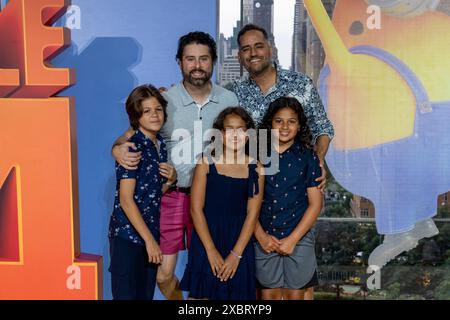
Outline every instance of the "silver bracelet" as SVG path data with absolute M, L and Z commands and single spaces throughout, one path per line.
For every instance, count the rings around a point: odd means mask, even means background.
M 230 253 L 236 257 L 238 257 L 240 259 L 243 257 L 237 254 L 237 253 L 232 250 L 230 250 Z

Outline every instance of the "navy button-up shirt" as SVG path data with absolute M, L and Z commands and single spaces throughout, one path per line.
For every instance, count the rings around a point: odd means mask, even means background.
M 314 151 L 310 149 L 302 148 L 299 143 L 295 142 L 291 147 L 279 155 L 279 172 L 274 175 L 269 175 L 265 176 L 265 189 L 264 198 L 260 215 L 260 223 L 265 231 L 279 239 L 287 237 L 295 228 L 302 218 L 308 206 L 307 188 L 317 186 L 321 183 L 315 181 L 321 174 L 320 162 Z
M 117 161 L 115 166 L 117 183 L 116 187 L 114 209 L 110 220 L 109 231 L 109 237 L 120 237 L 137 244 L 144 245 L 144 241 L 128 219 L 120 204 L 120 179 L 136 179 L 136 183 L 134 193 L 134 200 L 141 214 L 143 219 L 156 241 L 159 241 L 160 201 L 161 203 L 163 178 L 160 174 L 159 169 L 159 164 L 167 161 L 167 153 L 165 144 L 161 136 L 157 134 L 157 140 L 159 147 L 159 152 L 153 141 L 146 136 L 138 129 L 133 136 L 128 141 L 134 142 L 137 148 L 136 151 L 130 148 L 130 152 L 142 152 L 142 157 L 136 170 L 128 170 L 119 165 Z
M 256 123 L 260 123 L 269 106 L 269 104 L 278 98 L 283 96 L 294 97 L 300 102 L 303 107 L 307 120 L 308 125 L 311 130 L 313 138 L 313 144 L 315 144 L 317 138 L 321 135 L 327 135 L 332 139 L 334 135 L 333 125 L 328 118 L 320 97 L 311 79 L 306 75 L 293 71 L 282 69 L 276 65 L 277 73 L 277 77 L 276 84 L 264 95 L 256 82 L 247 75 L 240 80 L 234 82 L 232 90 L 236 95 L 239 101 L 239 105 L 246 109 L 249 112 Z

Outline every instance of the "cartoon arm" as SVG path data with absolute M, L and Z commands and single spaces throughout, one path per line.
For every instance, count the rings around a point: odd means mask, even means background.
M 315 0 L 305 0 L 304 3 L 316 31 L 321 41 L 324 48 L 331 67 L 337 67 L 344 71 L 351 58 L 351 54 L 346 47 L 332 23 L 321 1 Z

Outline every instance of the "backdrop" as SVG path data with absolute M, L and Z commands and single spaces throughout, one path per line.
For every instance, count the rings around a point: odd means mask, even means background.
M 151 83 L 157 86 L 169 86 L 181 80 L 178 66 L 175 59 L 178 38 L 189 31 L 202 30 L 216 36 L 216 1 L 204 0 L 180 0 L 162 1 L 135 0 L 131 1 L 111 0 L 74 0 L 68 11 L 55 25 L 69 27 L 71 31 L 71 42 L 68 48 L 52 60 L 54 67 L 75 68 L 76 84 L 57 95 L 74 97 L 71 107 L 77 113 L 65 118 L 65 123 L 72 123 L 76 128 L 71 138 L 67 137 L 65 144 L 71 139 L 76 143 L 72 155 L 78 154 L 79 230 L 81 252 L 103 256 L 103 290 L 105 299 L 111 299 L 107 230 L 109 219 L 113 206 L 115 185 L 114 164 L 110 151 L 113 141 L 127 129 L 128 123 L 124 102 L 132 88 L 142 83 Z M 2 166 L 0 181 L 4 186 L 2 190 L 15 190 L 8 193 L 2 193 L 7 201 L 2 201 L 3 207 L 3 226 L 16 231 L 13 235 L 2 232 L 4 239 L 22 239 L 17 230 L 21 230 L 20 221 L 9 221 L 17 216 L 16 191 L 17 171 L 10 170 L 17 159 L 15 154 L 5 154 L 4 146 L 13 145 L 15 138 L 7 132 L 17 126 L 17 122 L 9 130 L 2 126 Z M 42 11 L 45 16 L 49 8 L 64 4 L 64 1 L 19 0 L 9 1 L 2 0 L 2 13 L 0 23 L 8 23 L 7 15 L 13 17 L 17 22 L 22 18 L 26 20 L 32 11 L 38 18 Z M 0 274 L 7 275 L 5 269 L 18 269 L 17 265 L 27 265 L 27 259 L 21 260 L 13 254 L 0 249 Z M 37 207 L 34 216 L 41 215 L 40 219 L 29 224 L 30 228 L 40 226 L 40 235 L 45 225 L 46 212 Z M 45 278 L 39 271 L 51 257 L 50 248 L 35 266 L 35 275 Z M 0 117 L 8 122 L 18 121 L 24 114 L 17 114 L 18 119 L 12 117 L 10 111 L 4 108 Z M 30 298 L 52 297 L 34 287 L 30 291 Z M 182 275 L 187 256 L 182 253 L 176 271 L 178 276 Z M 42 184 L 42 180 L 31 187 L 29 193 L 22 189 L 23 201 L 28 201 L 28 196 Z M 24 40 L 27 36 L 36 38 L 39 29 L 24 29 Z M 0 287 L 0 297 L 13 297 L 7 286 Z M 12 62 L 8 64 L 3 59 L 0 68 L 20 67 Z M 0 99 L 5 104 L 13 110 L 12 99 Z M 28 135 L 27 139 L 40 137 L 40 127 L 33 134 Z M 10 245 L 20 253 L 20 240 Z M 24 82 L 27 76 L 26 71 L 20 80 L 22 87 L 28 86 Z M 5 38 L 8 30 L 2 28 L 0 41 Z M 5 43 L 1 43 L 0 47 L 6 58 Z M 11 25 L 10 34 L 19 33 Z M 52 202 L 41 197 L 37 202 Z M 8 88 L 1 78 L 0 87 Z M 65 267 L 62 272 L 53 270 L 54 274 L 61 273 L 64 277 Z M 20 8 L 24 8 L 25 16 L 20 15 Z M 53 237 L 53 250 L 58 241 Z M 27 99 L 38 96 L 28 93 Z M 29 220 L 27 214 L 24 218 L 27 226 Z M 156 292 L 156 298 L 161 298 L 160 292 Z M 40 54 L 40 67 L 44 69 Z M 75 82 L 73 77 L 67 84 Z M 44 152 L 53 153 L 50 148 Z M 10 47 L 14 39 L 9 39 Z M 45 244 L 48 249 L 50 241 Z M 58 210 L 55 204 L 54 213 Z M 87 276 L 81 279 L 87 281 Z M 60 133 L 53 131 L 56 136 Z
M 72 29 L 72 46 L 63 54 L 54 61 L 58 65 L 76 68 L 77 84 L 61 94 L 76 97 L 80 202 L 81 250 L 85 252 L 100 254 L 104 257 L 104 298 L 111 298 L 110 275 L 107 271 L 109 258 L 109 245 L 107 239 L 109 216 L 113 207 L 115 184 L 114 164 L 110 151 L 113 141 L 127 129 L 129 125 L 124 103 L 130 91 L 139 84 L 151 83 L 157 86 L 168 86 L 181 80 L 179 68 L 175 60 L 178 38 L 185 33 L 196 30 L 202 30 L 216 36 L 216 8 L 215 1 L 205 0 L 171 0 L 169 8 L 166 1 L 135 0 L 131 1 L 109 0 L 73 0 L 72 4 L 79 7 L 81 20 L 80 29 Z M 177 275 L 181 277 L 185 262 L 185 254 L 181 254 L 177 267 Z M 161 298 L 161 294 L 157 290 L 155 298 Z M 70 24 L 71 15 L 67 15 Z

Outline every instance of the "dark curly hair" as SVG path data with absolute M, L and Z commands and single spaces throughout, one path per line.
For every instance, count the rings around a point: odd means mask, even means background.
M 215 63 L 217 59 L 217 54 L 216 43 L 212 36 L 207 33 L 199 31 L 194 31 L 196 32 L 191 32 L 179 38 L 177 53 L 176 55 L 176 59 L 181 61 L 182 59 L 184 49 L 187 45 L 192 44 L 198 44 L 205 45 L 209 47 L 209 51 L 212 59 L 212 62 Z
M 276 113 L 281 109 L 288 108 L 292 110 L 297 114 L 300 127 L 300 129 L 296 135 L 295 140 L 301 145 L 302 149 L 312 149 L 312 137 L 310 129 L 307 123 L 307 119 L 304 112 L 303 108 L 299 101 L 295 98 L 291 97 L 280 97 L 275 100 L 270 104 L 268 109 L 263 118 L 259 129 L 263 129 L 272 130 L 272 121 Z M 269 151 L 271 144 L 270 137 L 272 135 L 268 134 Z

